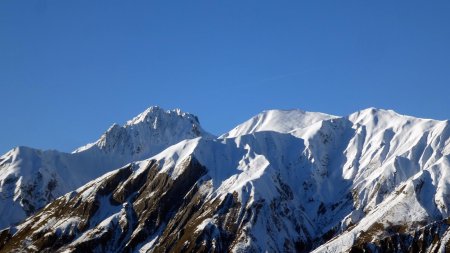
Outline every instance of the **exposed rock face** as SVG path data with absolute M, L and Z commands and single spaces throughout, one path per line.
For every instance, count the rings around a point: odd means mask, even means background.
M 14 235 L 11 230 L 3 230 L 0 234 L 0 252 L 133 252 L 138 249 L 154 252 L 222 252 L 232 250 L 236 244 L 247 242 L 246 225 L 257 219 L 263 203 L 259 203 L 243 208 L 235 193 L 209 199 L 204 189 L 212 187 L 205 176 L 207 171 L 194 157 L 188 157 L 178 167 L 182 172 L 176 179 L 172 179 L 167 173 L 161 172 L 157 161 L 151 160 L 141 168 L 133 171 L 133 164 L 117 170 L 72 193 L 58 199 L 18 227 Z M 217 221 L 217 226 L 207 223 L 213 218 Z
M 268 115 L 260 115 L 219 138 L 200 137 L 182 141 L 145 160 L 132 163 L 118 170 L 113 171 L 57 199 L 19 225 L 0 232 L 0 252 L 26 251 L 37 252 L 278 252 L 445 252 L 450 236 L 448 221 L 450 202 L 450 122 L 427 120 L 398 115 L 394 112 L 370 108 L 345 117 L 339 117 L 279 111 L 270 111 Z M 306 120 L 296 127 L 295 120 L 282 121 L 287 115 L 295 115 Z M 270 118 L 279 119 L 271 123 Z
M 70 154 L 51 150 L 45 151 L 24 147 L 15 148 L 0 158 L 0 229 L 19 222 L 31 215 L 56 198 L 83 185 L 88 182 L 112 170 L 131 162 L 148 158 L 162 151 L 166 148 L 183 140 L 200 137 L 213 138 L 213 136 L 203 130 L 196 116 L 176 110 L 167 111 L 157 107 L 151 107 L 122 126 L 115 124 L 108 129 L 97 141 L 80 148 Z
M 126 166 L 107 175 L 76 192 L 71 193 L 53 202 L 37 214 L 26 221 L 11 238 L 9 230 L 5 230 L 0 234 L 2 252 L 22 251 L 37 252 L 52 252 L 64 250 L 70 252 L 90 252 L 103 251 L 130 252 L 158 231 L 165 231 L 172 228 L 169 224 L 176 220 L 176 214 L 192 207 L 192 203 L 201 203 L 202 199 L 198 192 L 197 182 L 207 171 L 193 158 L 189 158 L 182 166 L 183 172 L 178 178 L 174 180 L 164 173 L 158 173 L 158 164 L 152 159 L 145 168 L 137 173 L 133 173 L 133 165 Z M 167 244 L 168 249 L 174 246 L 168 239 L 163 245 Z
M 407 231 L 409 227 L 403 226 L 397 226 L 385 227 L 378 223 L 378 227 L 374 227 L 367 231 L 364 231 L 358 238 L 349 252 L 430 252 L 450 252 L 450 237 L 449 218 L 422 226 L 415 230 L 411 231 Z M 386 236 L 379 238 L 375 237 L 367 238 L 372 236 L 376 229 L 386 234 Z

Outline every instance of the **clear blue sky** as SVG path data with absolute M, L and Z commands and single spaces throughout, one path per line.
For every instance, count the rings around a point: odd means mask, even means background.
M 67 151 L 95 140 L 114 122 L 122 124 L 151 105 L 158 105 L 167 109 L 180 108 L 198 115 L 204 128 L 213 133 L 220 134 L 263 110 L 275 108 L 286 109 L 297 108 L 343 115 L 371 106 L 395 110 L 401 113 L 429 118 L 450 119 L 450 1 L 213 1 L 166 1 L 20 0 L 1 0 L 0 8 L 0 154 L 18 145 Z

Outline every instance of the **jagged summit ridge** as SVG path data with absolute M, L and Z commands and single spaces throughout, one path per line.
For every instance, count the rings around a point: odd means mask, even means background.
M 263 112 L 219 138 L 199 137 L 183 140 L 166 148 L 157 154 L 108 173 L 59 198 L 23 223 L 0 233 L 0 250 L 23 250 L 31 247 L 36 251 L 82 251 L 86 249 L 103 252 L 176 252 L 180 251 L 283 252 L 347 252 L 351 250 L 374 249 L 381 252 L 388 247 L 394 249 L 420 246 L 428 249 L 449 246 L 448 218 L 450 207 L 450 129 L 449 122 L 414 118 L 386 110 L 369 108 L 344 117 L 293 110 L 289 111 L 272 110 Z M 137 120 L 150 126 L 156 121 L 145 116 Z M 113 131 L 120 132 L 123 126 Z M 388 242 L 394 239 L 401 243 Z
M 160 118 L 163 117 L 171 117 L 176 116 L 186 118 L 193 120 L 192 124 L 200 124 L 197 116 L 194 115 L 189 113 L 184 112 L 180 109 L 178 108 L 171 110 L 165 110 L 162 108 L 158 106 L 151 106 L 143 112 L 138 115 L 126 123 L 127 126 L 131 125 L 135 125 L 144 122 L 151 122 L 153 118 L 154 119 Z M 156 124 L 152 127 L 156 128 Z
M 192 114 L 183 112 L 179 109 L 169 110 L 165 110 L 157 106 L 152 106 L 129 121 L 123 126 L 114 123 L 96 142 L 79 148 L 72 153 L 78 153 L 94 147 L 98 148 L 106 152 L 110 152 L 114 149 L 120 149 L 113 151 L 117 153 L 124 152 L 139 153 L 144 152 L 146 156 L 152 155 L 156 153 L 147 149 L 153 149 L 158 151 L 162 151 L 161 147 L 166 147 L 171 144 L 174 144 L 182 140 L 201 136 L 214 138 L 214 136 L 204 131 L 199 122 L 198 118 Z
M 122 126 L 114 124 L 95 142 L 79 148 L 70 154 L 56 151 L 45 151 L 24 147 L 15 148 L 0 158 L 0 228 L 13 224 L 34 213 L 55 198 L 82 185 L 95 178 L 111 170 L 133 161 L 145 159 L 160 152 L 169 146 L 184 140 L 202 136 L 206 138 L 214 138 L 212 135 L 203 130 L 196 116 L 177 109 L 167 111 L 159 107 L 151 107 Z

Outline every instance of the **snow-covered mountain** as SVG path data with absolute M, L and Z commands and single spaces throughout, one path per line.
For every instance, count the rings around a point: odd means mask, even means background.
M 450 203 L 450 122 L 416 118 L 397 114 L 393 111 L 371 108 L 343 117 L 307 112 L 270 110 L 258 115 L 218 138 L 214 138 L 206 133 L 175 143 L 160 152 L 110 172 L 57 199 L 19 225 L 0 231 L 0 251 L 61 252 L 202 252 L 206 251 L 259 252 L 386 252 L 444 252 L 450 245 L 449 213 Z M 98 146 L 100 141 L 82 150 Z
M 335 118 L 336 116 L 315 112 L 308 112 L 296 109 L 292 110 L 271 110 L 265 111 L 255 116 L 219 137 L 220 138 L 230 138 L 262 131 L 272 131 L 276 132 L 287 133 L 293 130 L 303 128 L 311 125 L 317 122 L 328 119 Z
M 24 147 L 17 147 L 0 157 L 0 228 L 19 222 L 56 198 L 83 185 L 107 172 L 131 162 L 148 158 L 160 152 L 166 148 L 183 140 L 199 137 L 215 138 L 202 129 L 196 116 L 176 110 L 166 111 L 158 107 L 151 107 L 122 126 L 115 124 L 108 129 L 96 142 L 77 149 L 72 153 L 65 153 L 51 150 L 45 151 Z

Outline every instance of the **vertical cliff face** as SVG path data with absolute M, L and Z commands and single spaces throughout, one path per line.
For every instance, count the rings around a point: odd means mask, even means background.
M 344 117 L 297 111 L 269 111 L 259 115 L 218 138 L 214 138 L 205 133 L 200 137 L 183 140 L 141 161 L 135 161 L 120 169 L 112 171 L 55 200 L 22 223 L 0 232 L 0 251 L 61 252 L 252 252 L 349 252 L 424 251 L 444 250 L 450 237 L 447 218 L 450 201 L 448 197 L 450 162 L 450 122 L 421 119 L 400 115 L 392 111 L 370 108 Z M 116 146 L 125 147 L 124 143 L 141 143 L 124 134 L 128 128 L 116 126 L 110 131 L 113 142 L 106 135 L 96 143 L 77 151 L 74 155 L 94 149 L 101 154 Z M 142 115 L 126 125 L 149 122 L 152 127 L 161 123 Z

